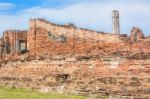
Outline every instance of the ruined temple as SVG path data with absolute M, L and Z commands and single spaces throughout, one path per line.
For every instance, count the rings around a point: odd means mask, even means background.
M 54 44 L 54 42 L 63 46 L 65 46 L 69 49 L 71 49 L 67 51 L 71 51 L 73 46 L 78 46 L 78 44 L 79 43 L 83 44 L 81 43 L 91 42 L 104 43 L 133 43 L 139 41 L 139 40 L 144 42 L 144 35 L 140 29 L 136 27 L 134 27 L 132 28 L 130 37 L 129 37 L 125 34 L 112 34 L 108 33 L 100 32 L 95 31 L 82 28 L 77 28 L 76 26 L 72 25 L 60 25 L 52 23 L 49 22 L 43 19 L 31 19 L 30 21 L 29 30 L 22 31 L 16 30 L 8 30 L 3 33 L 3 36 L 0 41 L 1 46 L 0 47 L 1 56 L 5 56 L 3 55 L 8 54 L 22 53 L 22 54 L 26 52 L 42 53 L 46 53 L 50 52 L 52 45 L 52 41 Z M 73 44 L 76 43 L 77 43 L 77 44 Z
M 150 99 L 150 76 L 149 78 L 150 70 L 150 37 L 144 35 L 141 29 L 137 27 L 132 27 L 130 35 L 120 33 L 119 18 L 119 12 L 115 10 L 112 14 L 112 24 L 113 29 L 112 33 L 108 33 L 96 31 L 78 27 L 72 24 L 61 25 L 49 22 L 43 19 L 30 19 L 29 24 L 29 29 L 24 31 L 14 30 L 8 30 L 4 32 L 2 37 L 0 40 L 0 82 L 0 86 L 6 86 L 24 88 L 30 88 L 37 89 L 41 91 L 63 93 L 69 94 L 82 95 L 92 97 L 97 97 L 103 99 L 107 98 L 112 99 Z
M 49 22 L 43 19 L 31 19 L 29 22 L 29 30 L 22 31 L 16 30 L 8 30 L 4 32 L 2 37 L 0 41 L 0 52 L 3 57 L 8 54 L 22 54 L 27 52 L 37 54 L 48 54 L 52 51 L 61 54 L 74 52 L 76 53 L 83 52 L 88 48 L 83 48 L 86 46 L 82 46 L 82 50 L 79 48 L 80 44 L 83 45 L 90 44 L 90 42 L 94 42 L 98 47 L 101 43 L 106 44 L 104 43 L 120 44 L 118 43 L 130 45 L 130 50 L 131 49 L 135 49 L 134 45 L 139 46 L 140 44 L 138 43 L 142 42 L 141 45 L 145 44 L 143 43 L 148 43 L 149 39 L 147 36 L 145 39 L 144 35 L 140 29 L 134 26 L 129 37 L 125 34 L 120 34 L 119 17 L 119 12 L 115 10 L 112 14 L 113 26 L 112 24 L 113 30 L 113 32 L 111 33 L 100 32 L 83 28 L 79 28 L 72 24 L 63 25 L 59 25 L 54 23 Z M 61 46 L 57 49 L 56 50 L 56 46 Z M 79 53 L 81 54 L 83 54 L 83 53 Z

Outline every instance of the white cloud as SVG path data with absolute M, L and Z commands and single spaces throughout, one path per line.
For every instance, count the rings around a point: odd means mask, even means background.
M 142 28 L 147 34 L 148 36 L 148 30 L 150 27 L 149 25 L 150 21 L 150 17 L 149 10 L 150 12 L 150 7 L 148 3 L 136 2 L 124 2 L 118 1 L 120 2 L 111 2 L 103 3 L 99 2 L 89 3 L 82 3 L 71 5 L 61 9 L 44 8 L 39 6 L 26 9 L 25 9 L 21 11 L 15 15 L 10 15 L 12 16 L 6 15 L 0 15 L 0 25 L 4 27 L 0 27 L 1 30 L 13 28 L 20 29 L 24 28 L 23 29 L 27 28 L 28 20 L 31 18 L 36 18 L 40 17 L 41 18 L 45 18 L 53 22 L 60 23 L 66 23 L 70 22 L 74 23 L 78 26 L 81 27 L 85 27 L 101 31 L 107 32 L 111 32 L 111 14 L 112 10 L 117 9 L 120 11 L 121 28 L 121 32 L 125 33 L 129 33 L 132 26 L 138 26 Z
M 11 3 L 0 3 L 0 10 L 7 10 L 12 8 L 16 6 L 15 5 Z

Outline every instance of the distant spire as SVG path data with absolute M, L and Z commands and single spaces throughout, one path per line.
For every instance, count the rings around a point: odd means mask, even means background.
M 115 34 L 120 34 L 120 28 L 119 15 L 119 11 L 115 10 L 113 11 L 112 12 L 112 33 Z

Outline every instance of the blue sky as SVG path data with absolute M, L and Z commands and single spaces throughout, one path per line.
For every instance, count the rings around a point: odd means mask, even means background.
M 132 27 L 135 26 L 140 27 L 146 35 L 150 35 L 150 0 L 0 0 L 0 33 L 2 36 L 2 32 L 9 29 L 17 29 L 21 30 L 24 29 L 28 29 L 28 25 L 30 17 L 31 18 L 44 18 L 48 20 L 49 21 L 54 22 L 59 24 L 74 23 L 76 26 L 85 28 L 89 28 L 97 31 L 110 32 L 111 34 L 112 29 L 112 25 L 111 14 L 112 10 L 116 10 L 116 9 L 120 11 L 120 17 L 121 33 L 129 34 Z

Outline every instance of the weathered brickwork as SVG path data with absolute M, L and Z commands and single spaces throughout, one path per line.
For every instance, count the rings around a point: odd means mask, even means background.
M 7 30 L 9 31 L 5 31 L 3 34 L 3 37 L 1 39 L 1 51 L 2 53 L 0 54 L 10 54 L 11 52 L 11 54 L 15 53 L 19 53 L 21 50 L 25 50 L 26 49 L 27 39 L 27 31 L 23 31 L 13 30 Z
M 64 25 L 60 25 L 48 22 L 42 19 L 31 19 L 29 25 L 29 31 L 5 31 L 2 38 L 0 40 L 0 56 L 1 54 L 0 63 L 0 86 L 6 86 L 24 88 L 28 88 L 37 89 L 43 92 L 54 92 L 70 94 L 81 95 L 93 97 L 97 97 L 101 99 L 106 99 L 104 98 L 113 99 L 150 99 L 150 37 L 145 37 L 141 30 L 135 26 L 131 31 L 130 36 L 119 34 L 112 34 L 100 32 L 93 31 L 88 29 L 78 28 L 72 24 Z M 24 47 L 25 53 L 20 53 Z
M 139 28 L 133 27 L 131 31 L 131 33 L 130 38 L 132 42 L 136 42 L 140 40 L 144 39 L 144 34 L 142 32 Z
M 110 64 L 115 61 L 113 57 L 106 57 L 104 58 L 90 59 L 90 61 L 87 61 L 82 58 L 79 62 L 79 60 L 69 61 L 69 59 L 55 60 L 39 61 L 29 61 L 24 63 L 16 62 L 8 62 L 5 66 L 1 68 L 0 73 L 0 83 L 1 85 L 5 85 L 13 87 L 26 88 L 31 88 L 46 92 L 54 92 L 70 94 L 82 95 L 86 96 L 99 97 L 103 97 L 102 99 L 106 99 L 104 97 L 108 98 L 112 99 L 111 96 L 115 99 L 149 99 L 150 97 L 149 92 L 150 94 L 150 76 L 149 78 L 150 63 L 149 65 L 150 60 L 148 59 L 143 60 L 141 59 L 135 60 L 137 59 L 121 59 L 120 63 L 118 68 L 110 68 Z
M 95 46 L 95 49 L 97 49 L 103 46 L 113 44 L 111 45 L 119 44 L 121 49 L 119 50 L 130 51 L 140 51 L 149 52 L 147 45 L 149 45 L 149 41 L 150 41 L 148 38 L 144 38 L 144 35 L 139 28 L 134 27 L 131 32 L 130 38 L 126 35 L 112 34 L 100 32 L 79 28 L 73 25 L 60 25 L 52 23 L 50 23 L 43 19 L 31 19 L 29 25 L 30 27 L 28 31 L 5 31 L 2 39 L 1 40 L 1 52 L 6 53 L 4 54 L 11 53 L 15 53 L 19 52 L 19 47 L 21 43 L 28 51 L 35 54 L 40 54 L 38 53 L 44 54 L 48 54 L 52 52 L 58 54 L 63 53 L 61 54 L 77 53 L 82 54 L 86 52 L 92 48 L 93 51 L 94 49 L 91 47 Z M 121 47 L 122 45 L 127 45 L 122 49 Z M 98 54 L 101 49 L 99 51 L 97 50 Z M 117 48 L 117 45 L 116 47 L 113 48 Z
M 76 27 L 71 25 L 67 25 L 61 26 L 62 25 L 53 24 L 41 19 L 34 19 L 30 20 L 30 29 L 28 33 L 28 50 L 29 50 L 38 54 L 38 55 L 43 53 L 44 54 L 63 54 L 78 53 L 82 54 L 87 53 L 85 54 L 89 53 L 87 51 L 93 46 L 93 42 L 94 42 L 96 46 L 97 43 L 97 47 L 102 42 L 111 42 L 111 40 L 114 42 L 121 41 L 119 37 L 121 36 L 119 35 L 114 35 L 102 33 L 94 32 L 96 31 L 91 31 L 83 29 L 77 28 Z

